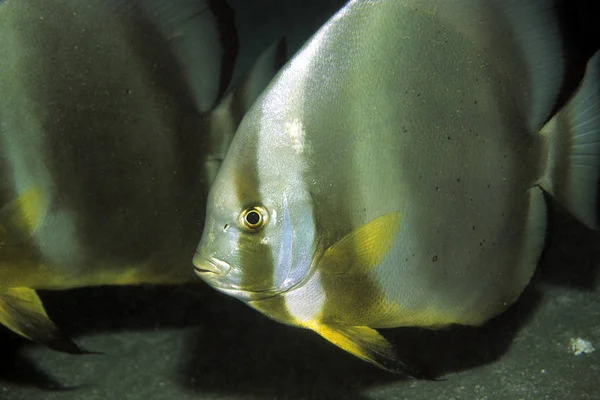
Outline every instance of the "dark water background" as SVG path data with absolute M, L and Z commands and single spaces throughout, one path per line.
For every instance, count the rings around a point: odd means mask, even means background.
M 271 321 L 239 302 L 216 292 L 200 283 L 181 287 L 105 287 L 41 293 L 51 316 L 84 347 L 106 353 L 98 356 L 71 356 L 54 352 L 21 339 L 0 327 L 0 400 L 43 399 L 71 400 L 126 399 L 506 399 L 600 399 L 600 234 L 588 231 L 556 207 L 551 206 L 548 240 L 537 275 L 518 303 L 509 310 L 480 329 L 460 328 L 439 332 L 405 329 L 383 331 L 407 357 L 445 375 L 446 380 L 437 382 L 407 380 L 372 367 L 339 350 L 311 332 L 284 326 Z M 326 1 L 229 0 L 236 9 L 240 33 L 240 71 L 244 70 L 261 50 L 282 34 L 287 34 L 291 49 L 295 49 L 344 2 Z M 578 337 L 591 341 L 599 351 L 577 356 L 569 349 L 569 340 Z M 582 13 L 582 23 L 590 23 L 589 41 L 593 44 L 597 14 Z

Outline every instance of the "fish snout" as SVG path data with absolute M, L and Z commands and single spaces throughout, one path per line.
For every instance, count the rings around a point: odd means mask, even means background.
M 198 253 L 195 253 L 193 260 L 194 269 L 196 274 L 200 277 L 204 279 L 216 278 L 225 276 L 231 269 L 231 265 L 224 261 L 214 258 L 208 258 Z

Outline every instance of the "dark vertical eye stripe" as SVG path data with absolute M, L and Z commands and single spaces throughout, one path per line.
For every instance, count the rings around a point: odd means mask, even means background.
M 275 267 L 270 246 L 262 245 L 254 246 L 250 249 L 243 247 L 249 244 L 244 238 L 254 241 L 259 240 L 255 235 L 264 235 L 265 232 L 252 233 L 243 232 L 236 246 L 240 255 L 239 259 L 242 275 L 240 284 L 242 289 L 251 288 L 258 279 L 265 283 L 260 287 L 272 288 L 275 282 L 274 276 Z M 261 185 L 259 175 L 258 158 L 260 154 L 258 147 L 258 141 L 259 130 L 248 136 L 248 139 L 241 143 L 244 147 L 243 152 L 252 156 L 242 158 L 248 162 L 238 162 L 239 169 L 234 170 L 234 186 L 236 191 L 237 203 L 244 207 L 263 204 L 260 189 Z M 239 209 L 240 214 L 245 210 Z M 246 235 L 254 235 L 249 237 Z M 252 291 L 250 295 L 252 299 Z

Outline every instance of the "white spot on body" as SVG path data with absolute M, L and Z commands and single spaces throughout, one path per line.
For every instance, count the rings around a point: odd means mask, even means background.
M 273 86 L 266 94 L 263 103 L 270 105 L 263 114 L 260 125 L 259 148 L 262 148 L 262 142 L 268 142 L 270 147 L 289 147 L 291 139 L 291 147 L 299 154 L 304 150 L 304 131 L 302 121 L 302 108 L 313 94 L 307 92 L 306 84 L 307 77 L 311 77 L 311 68 L 315 59 L 321 54 L 320 50 L 323 45 L 329 31 L 336 21 L 341 18 L 347 12 L 343 10 L 338 13 L 316 33 L 307 47 L 290 61 L 290 65 L 280 77 L 274 81 Z M 287 134 L 281 136 L 280 131 L 283 124 Z
M 297 118 L 290 122 L 286 122 L 284 125 L 285 132 L 288 134 L 292 148 L 299 154 L 303 153 L 304 149 L 304 141 L 305 133 L 302 122 Z

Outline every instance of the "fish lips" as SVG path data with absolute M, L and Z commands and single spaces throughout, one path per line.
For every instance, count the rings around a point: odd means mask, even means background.
M 226 276 L 231 269 L 231 265 L 224 261 L 214 258 L 208 258 L 201 255 L 199 253 L 195 253 L 193 260 L 194 269 L 197 275 L 203 279 L 212 279 Z
M 216 289 L 236 297 L 240 297 L 239 293 L 245 292 L 237 285 L 228 282 L 228 276 L 233 267 L 225 261 L 212 257 L 205 257 L 198 253 L 196 253 L 193 258 L 194 270 L 196 275 Z
M 282 291 L 274 288 L 261 291 L 251 291 L 245 290 L 238 286 L 230 283 L 223 282 L 232 268 L 230 264 L 224 261 L 211 257 L 209 258 L 196 253 L 193 258 L 194 269 L 197 276 L 217 290 L 223 293 L 243 301 L 254 301 L 261 300 L 279 295 Z

